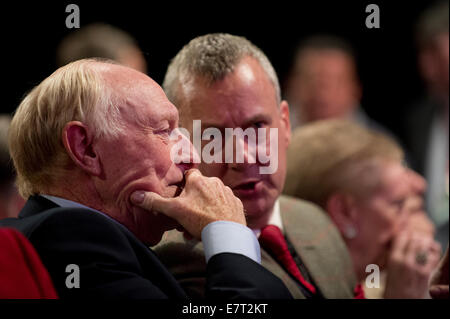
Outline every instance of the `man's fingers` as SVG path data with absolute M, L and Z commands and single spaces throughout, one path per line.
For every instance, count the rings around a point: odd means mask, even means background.
M 201 173 L 198 169 L 191 169 L 187 171 L 186 171 L 184 176 L 185 180 L 185 186 L 181 195 L 186 195 L 190 193 L 193 189 L 194 191 L 198 188 L 192 186 L 195 185 L 199 183 L 204 183 L 204 181 L 202 178 L 203 175 Z
M 185 177 L 186 181 L 190 176 L 191 178 L 191 175 L 198 175 L 202 176 L 201 172 L 197 169 L 193 168 L 194 169 L 189 169 L 189 170 L 185 172 Z
M 135 191 L 131 196 L 131 200 L 133 204 L 151 212 L 155 213 L 157 212 L 162 213 L 170 217 L 177 212 L 173 209 L 174 203 L 178 198 L 165 198 L 156 193 L 140 191 Z

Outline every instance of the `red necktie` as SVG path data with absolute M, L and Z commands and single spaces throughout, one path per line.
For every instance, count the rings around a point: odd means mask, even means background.
M 361 284 L 359 284 L 355 287 L 354 292 L 354 299 L 365 299 L 365 296 L 364 291 Z
M 261 233 L 259 239 L 261 246 L 266 249 L 272 254 L 273 254 L 277 261 L 279 261 L 289 273 L 293 276 L 307 289 L 313 294 L 317 293 L 316 292 L 316 288 L 311 284 L 304 279 L 300 271 L 288 249 L 287 243 L 281 231 L 277 226 L 273 225 L 268 225 L 262 228 Z

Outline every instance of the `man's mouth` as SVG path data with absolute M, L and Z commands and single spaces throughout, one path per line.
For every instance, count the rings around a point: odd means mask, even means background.
M 252 190 L 254 189 L 257 182 L 249 182 L 247 183 L 241 184 L 234 188 L 236 190 Z
M 186 183 L 185 177 L 183 174 L 183 179 L 179 182 L 172 185 L 175 186 L 176 186 L 176 190 L 174 196 L 172 197 L 178 197 L 182 192 L 185 186 L 185 181 Z
M 258 189 L 261 183 L 261 180 L 251 180 L 239 184 L 233 187 L 232 188 L 233 192 L 240 195 L 251 195 L 255 193 Z

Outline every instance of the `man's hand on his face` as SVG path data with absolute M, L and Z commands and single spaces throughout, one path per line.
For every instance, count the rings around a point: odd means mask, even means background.
M 387 265 L 387 270 L 388 274 L 384 298 L 418 299 L 429 297 L 428 292 L 428 284 L 431 273 L 438 263 L 440 254 L 440 245 L 434 241 L 432 237 L 421 233 L 411 233 L 405 230 L 396 237 L 394 241 Z
M 201 233 L 204 227 L 212 222 L 221 220 L 226 221 L 230 221 L 246 225 L 245 217 L 242 203 L 233 193 L 231 189 L 223 184 L 220 179 L 213 177 L 205 177 L 196 169 L 191 169 L 185 173 L 185 186 L 178 197 L 170 198 L 165 198 L 153 192 L 142 192 L 140 191 L 133 193 L 131 199 L 134 204 L 151 212 L 156 213 L 162 213 L 175 220 L 190 234 L 197 239 L 201 239 Z

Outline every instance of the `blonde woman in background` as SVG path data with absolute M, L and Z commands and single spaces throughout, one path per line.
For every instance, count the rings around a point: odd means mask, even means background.
M 424 213 L 422 196 L 426 186 L 422 177 L 403 165 L 403 152 L 399 146 L 387 136 L 368 130 L 350 122 L 339 120 L 325 120 L 306 125 L 294 131 L 292 141 L 288 153 L 287 179 L 284 192 L 289 195 L 314 202 L 323 208 L 340 231 L 349 250 L 357 277 L 362 282 L 367 298 L 429 298 L 429 279 L 432 271 L 438 264 L 441 250 L 440 245 L 434 241 L 434 227 Z M 376 264 L 382 271 L 380 288 L 370 288 L 364 284 L 367 276 L 366 267 L 371 264 Z

